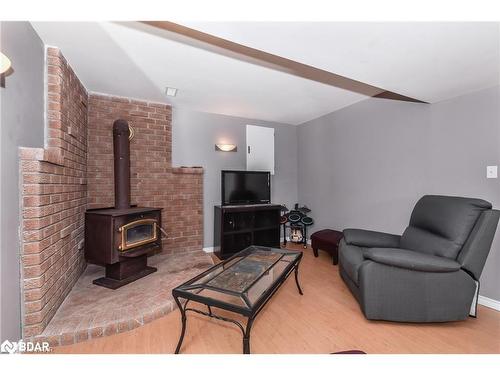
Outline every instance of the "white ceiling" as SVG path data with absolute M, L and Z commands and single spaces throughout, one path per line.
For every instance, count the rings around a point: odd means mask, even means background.
M 170 103 L 175 107 L 182 107 L 194 110 L 293 124 L 299 124 L 365 99 L 365 96 L 230 57 L 180 42 L 174 35 L 147 32 L 143 27 L 106 22 L 102 23 L 93 22 L 83 23 L 34 22 L 33 26 L 46 44 L 59 47 L 88 90 L 110 94 Z M 500 84 L 500 49 L 499 24 L 473 23 L 425 23 L 421 24 L 391 23 L 184 23 L 184 25 L 303 63 L 424 101 L 435 102 L 476 90 Z M 166 86 L 179 88 L 176 98 L 168 98 L 163 94 Z
M 361 95 L 221 55 L 119 24 L 111 23 L 52 23 L 33 23 L 36 30 L 46 44 L 59 47 L 87 89 L 91 91 L 154 101 L 169 102 L 173 105 L 195 110 L 291 124 L 298 124 L 366 98 Z M 176 98 L 167 98 L 164 94 L 166 86 L 179 88 Z
M 183 25 L 229 40 L 357 80 L 407 96 L 432 103 L 444 100 L 470 92 L 497 85 L 500 81 L 500 23 L 461 22 L 395 23 L 318 22 L 314 23 L 288 22 L 255 22 L 251 23 L 237 22 L 210 22 L 202 23 L 188 22 Z

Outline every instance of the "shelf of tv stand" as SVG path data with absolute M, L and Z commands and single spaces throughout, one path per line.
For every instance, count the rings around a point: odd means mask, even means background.
M 225 231 L 224 231 L 223 235 L 231 235 L 238 234 L 249 233 L 254 231 L 254 229 L 239 229 L 241 230 Z
M 251 228 L 236 230 L 228 231 L 224 231 L 224 235 L 231 235 L 236 234 L 253 232 L 258 231 L 268 230 L 275 229 L 275 226 L 273 225 L 271 226 L 255 227 Z
M 252 230 L 255 231 L 261 231 L 275 229 L 275 226 L 274 225 L 272 226 L 256 227 Z
M 220 259 L 224 259 L 245 248 L 252 245 L 258 245 L 274 247 L 280 247 L 280 220 L 281 206 L 272 204 L 255 204 L 257 205 L 225 206 L 214 206 L 214 241 L 215 253 Z

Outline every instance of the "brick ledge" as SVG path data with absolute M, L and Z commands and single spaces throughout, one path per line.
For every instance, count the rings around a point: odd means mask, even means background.
M 55 165 L 64 166 L 64 158 L 62 153 L 60 149 L 51 147 L 46 149 L 42 148 L 19 147 L 19 156 L 20 160 L 31 160 L 47 162 Z
M 204 173 L 204 169 L 201 167 L 172 167 L 171 169 L 172 173 L 177 174 L 202 174 Z

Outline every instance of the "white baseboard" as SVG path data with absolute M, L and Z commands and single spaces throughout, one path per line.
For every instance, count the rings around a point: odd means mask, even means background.
M 500 301 L 495 300 L 490 298 L 479 295 L 478 302 L 478 304 L 500 311 Z

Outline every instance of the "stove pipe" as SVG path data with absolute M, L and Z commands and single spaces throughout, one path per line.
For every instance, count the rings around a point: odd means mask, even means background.
M 130 150 L 129 137 L 130 133 L 128 123 L 127 121 L 119 119 L 114 122 L 113 127 L 114 168 L 115 209 L 123 209 L 130 208 Z

